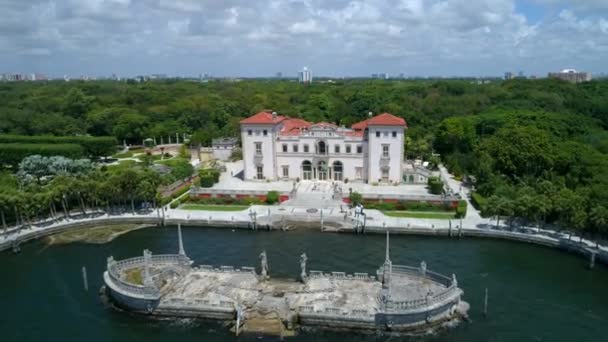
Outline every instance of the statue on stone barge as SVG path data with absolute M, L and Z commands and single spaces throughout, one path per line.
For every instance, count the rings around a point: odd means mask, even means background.
M 307 257 L 306 253 L 302 253 L 300 257 L 301 276 L 301 278 L 303 282 L 306 278 L 307 277 L 306 270 Z
M 426 275 L 427 267 L 426 262 L 424 261 L 422 261 L 420 265 L 420 271 L 423 277 L 424 276 Z
M 266 252 L 265 250 L 259 255 L 261 266 L 261 274 L 264 280 L 265 279 L 268 277 L 268 265 Z

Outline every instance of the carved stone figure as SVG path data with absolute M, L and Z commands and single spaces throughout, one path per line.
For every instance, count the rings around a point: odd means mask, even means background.
M 267 256 L 265 250 L 259 255 L 261 266 L 261 274 L 264 279 L 266 279 L 268 275 L 268 267 Z
M 423 277 L 424 276 L 426 275 L 427 267 L 426 262 L 424 261 L 422 261 L 420 265 L 420 271 Z
M 302 253 L 300 257 L 301 276 L 302 281 L 303 279 L 304 281 L 307 276 L 306 271 L 307 256 L 306 253 Z

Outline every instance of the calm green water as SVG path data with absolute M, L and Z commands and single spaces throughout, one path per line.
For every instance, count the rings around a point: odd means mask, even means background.
M 391 240 L 392 261 L 397 264 L 416 265 L 424 258 L 430 269 L 447 274 L 456 273 L 465 294 L 464 300 L 471 304 L 471 322 L 435 336 L 389 339 L 409 341 L 605 341 L 608 335 L 608 269 L 600 265 L 591 271 L 585 269 L 586 261 L 581 258 L 549 249 L 508 242 L 471 239 L 457 240 L 403 236 L 393 236 Z M 112 255 L 119 259 L 139 255 L 145 247 L 156 253 L 177 252 L 176 230 L 154 228 L 133 232 L 103 246 L 79 244 L 49 247 L 36 243 L 24 245 L 21 255 L 0 254 L 2 280 L 0 284 L 0 341 L 207 341 L 271 341 L 277 338 L 250 336 L 235 337 L 219 324 L 185 320 L 154 321 L 105 308 L 96 293 L 102 283 L 102 274 L 107 256 Z M 384 237 L 379 235 L 356 236 L 309 232 L 255 232 L 214 229 L 186 228 L 184 234 L 186 251 L 197 264 L 256 266 L 258 253 L 265 248 L 269 258 L 270 273 L 273 277 L 296 278 L 299 272 L 299 255 L 305 251 L 309 257 L 309 268 L 315 270 L 373 273 L 384 258 Z M 318 332 L 301 334 L 290 341 L 384 341 L 389 338 L 353 334 Z M 489 288 L 489 316 L 484 319 L 481 314 L 485 287 Z M 84 265 L 88 270 L 90 291 L 84 292 L 80 269 Z

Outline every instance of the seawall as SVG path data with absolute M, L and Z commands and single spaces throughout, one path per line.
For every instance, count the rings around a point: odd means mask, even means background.
M 458 229 L 418 227 L 413 226 L 407 227 L 389 227 L 368 225 L 365 229 L 365 233 L 383 233 L 387 230 L 394 234 L 400 234 L 442 237 L 466 237 L 499 239 L 527 243 L 575 253 L 588 258 L 595 253 L 595 261 L 608 265 L 608 252 L 602 249 L 596 249 L 580 243 L 563 238 L 557 238 L 542 234 L 533 234 L 491 229 L 465 228 Z M 6 250 L 25 242 L 70 230 L 102 225 L 123 224 L 127 223 L 140 224 L 160 225 L 161 221 L 156 215 L 150 214 L 123 215 L 111 216 L 104 214 L 96 217 L 57 222 L 46 226 L 35 226 L 31 229 L 25 228 L 19 233 L 13 232 L 8 238 L 0 237 L 0 251 Z M 232 216 L 228 219 L 219 219 L 218 217 L 227 216 L 226 212 L 218 212 L 215 219 L 212 212 L 206 219 L 198 218 L 165 217 L 165 225 L 176 225 L 217 228 L 266 230 L 271 229 L 280 229 L 262 221 L 254 225 L 250 220 L 245 220 L 237 215 Z M 341 233 L 353 233 L 354 229 L 346 228 L 330 230 Z

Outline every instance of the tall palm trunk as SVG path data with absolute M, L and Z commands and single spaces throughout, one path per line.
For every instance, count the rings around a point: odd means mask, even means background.
M 70 218 L 70 216 L 69 211 L 67 207 L 66 200 L 64 199 L 62 199 L 61 202 L 63 209 L 66 220 L 69 220 Z
M 80 204 L 80 208 L 82 212 L 83 215 L 86 215 L 86 213 L 84 201 L 81 195 L 79 195 L 78 198 Z
M 54 202 L 52 202 L 51 205 L 54 217 L 55 218 L 57 218 L 58 215 L 56 206 Z
M 132 214 L 135 215 L 135 213 L 134 200 L 132 196 L 131 199 L 131 206 Z
M 2 222 L 4 233 L 5 237 L 7 235 L 8 227 L 6 222 L 4 210 L 0 210 L 0 215 Z
M 14 206 L 15 220 L 15 224 L 17 228 L 20 224 L 19 219 L 19 211 L 16 205 Z

